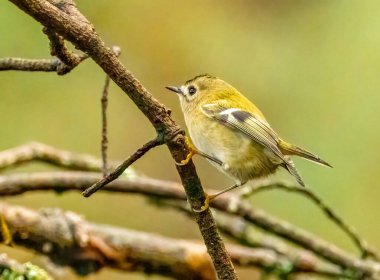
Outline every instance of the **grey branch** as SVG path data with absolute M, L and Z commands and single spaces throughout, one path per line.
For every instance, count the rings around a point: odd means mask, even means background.
M 309 250 L 331 262 L 351 271 L 357 271 L 364 275 L 377 275 L 380 270 L 380 264 L 372 261 L 361 260 L 338 248 L 334 245 L 319 238 L 286 222 L 272 216 L 259 209 L 254 209 L 243 202 L 236 201 L 236 197 L 227 194 L 215 201 L 212 205 L 217 207 L 220 211 L 242 217 L 244 221 L 261 228 L 269 232 L 282 237 L 298 245 L 301 245 L 303 249 Z M 4 176 L 0 176 L 0 195 L 17 195 L 28 191 L 49 190 L 54 190 L 58 192 L 73 190 L 81 191 L 101 178 L 101 173 L 79 172 L 39 172 L 37 173 L 13 174 Z M 105 186 L 104 190 L 109 191 L 142 194 L 163 199 L 177 199 L 185 201 L 186 197 L 181 187 L 178 183 L 136 176 L 132 176 L 129 178 L 120 178 Z M 243 211 L 235 212 L 230 206 L 237 203 L 237 208 L 246 209 Z
M 106 225 L 90 223 L 78 215 L 72 212 L 64 212 L 58 209 L 44 209 L 37 211 L 22 207 L 0 203 L 0 213 L 5 219 L 12 232 L 15 245 L 23 246 L 48 256 L 57 264 L 69 266 L 82 274 L 90 274 L 104 267 L 109 267 L 126 271 L 141 271 L 151 274 L 159 274 L 169 276 L 178 279 L 206 279 L 215 280 L 216 276 L 209 256 L 204 245 L 193 242 L 168 238 L 157 235 L 114 227 Z M 324 265 L 315 259 L 313 263 L 308 260 L 302 259 L 291 262 L 285 257 L 265 249 L 251 249 L 236 245 L 228 245 L 228 250 L 234 263 L 240 266 L 252 267 L 258 267 L 277 270 L 287 274 L 294 273 L 310 273 L 333 277 L 345 277 L 335 268 Z
M 70 72 L 76 65 L 73 67 L 69 67 L 58 59 L 37 59 L 15 58 L 9 57 L 0 59 L 0 71 L 11 70 L 26 71 L 30 71 L 57 72 L 57 74 L 62 75 Z M 89 57 L 83 54 L 79 56 L 79 63 Z
M 51 164 L 72 170 L 91 171 L 101 171 L 102 167 L 102 161 L 92 155 L 79 154 L 54 148 L 54 147 L 38 142 L 32 142 L 17 147 L 0 152 L 0 170 L 17 167 L 18 166 L 33 161 L 39 161 Z M 111 162 L 111 167 L 114 168 L 120 163 Z
M 245 222 L 259 227 L 269 232 L 284 238 L 344 268 L 359 271 L 363 274 L 376 274 L 380 270 L 378 262 L 363 261 L 327 242 L 278 218 L 272 216 L 259 209 L 255 209 L 245 202 L 238 196 L 227 193 L 210 204 L 221 211 L 243 218 Z M 46 172 L 31 174 L 17 174 L 6 176 L 0 176 L 0 195 L 17 195 L 27 191 L 48 190 L 64 191 L 69 190 L 82 190 L 101 179 L 100 173 L 64 172 Z M 34 142 L 15 148 L 0 152 L 0 169 L 35 160 L 42 161 L 69 169 L 102 172 L 102 161 L 89 155 L 80 155 L 70 152 L 54 148 L 44 144 Z M 137 193 L 164 199 L 186 200 L 186 196 L 179 183 L 138 176 L 126 177 L 108 184 L 104 189 L 110 191 L 133 193 Z M 263 185 L 268 185 L 264 180 Z
M 288 223 L 272 216 L 259 209 L 255 209 L 235 195 L 231 194 L 226 194 L 211 204 L 221 211 L 243 218 L 246 223 L 255 225 L 269 232 L 284 238 L 344 268 L 359 271 L 364 274 L 376 274 L 379 270 L 379 263 L 361 260 L 315 236 Z M 53 173 L 49 172 L 30 174 L 17 174 L 0 177 L 0 195 L 16 195 L 27 191 L 46 190 L 55 190 L 59 191 L 72 190 L 82 190 L 91 185 L 101 178 L 100 173 L 64 172 Z M 96 158 L 88 155 L 81 155 L 61 150 L 39 143 L 31 143 L 15 148 L 0 152 L 0 169 L 35 160 L 42 161 L 66 168 L 78 170 L 102 171 L 102 162 Z M 173 182 L 138 176 L 127 177 L 127 179 L 123 178 L 113 182 L 105 187 L 105 190 L 120 192 L 137 193 L 160 198 L 185 200 L 186 198 L 180 184 Z
M 285 183 L 275 182 L 277 183 L 263 181 L 259 184 L 257 184 L 245 187 L 241 192 L 245 197 L 260 192 L 269 190 L 278 189 L 302 195 L 309 199 L 317 205 L 326 215 L 332 221 L 345 232 L 361 252 L 363 258 L 370 257 L 378 261 L 380 260 L 380 257 L 378 252 L 369 246 L 367 242 L 362 238 L 359 235 L 354 228 L 348 225 L 336 212 L 336 211 L 326 204 L 323 199 L 311 190 L 312 189 L 295 187 L 291 185 Z

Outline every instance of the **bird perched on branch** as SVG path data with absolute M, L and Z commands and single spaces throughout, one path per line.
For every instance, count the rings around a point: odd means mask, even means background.
M 199 75 L 178 87 L 171 86 L 165 87 L 178 94 L 188 130 L 192 141 L 187 138 L 186 143 L 190 152 L 185 160 L 178 165 L 186 165 L 194 154 L 199 154 L 205 157 L 220 170 L 234 179 L 236 184 L 215 194 L 207 195 L 203 208 L 194 211 L 203 211 L 207 209 L 210 201 L 221 194 L 243 185 L 250 180 L 266 176 L 275 172 L 278 167 L 283 167 L 294 177 L 301 186 L 305 185 L 290 156 L 296 155 L 320 164 L 331 167 L 328 163 L 312 153 L 282 140 L 271 127 L 260 110 L 236 89 L 226 82 L 216 77 L 209 75 Z

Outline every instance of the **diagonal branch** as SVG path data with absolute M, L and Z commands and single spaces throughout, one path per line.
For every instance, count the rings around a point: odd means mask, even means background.
M 317 205 L 326 215 L 330 219 L 339 227 L 344 231 L 358 248 L 361 252 L 363 258 L 370 257 L 378 261 L 380 260 L 380 257 L 377 251 L 369 247 L 368 243 L 362 238 L 358 234 L 354 228 L 345 223 L 342 217 L 341 217 L 330 207 L 325 203 L 321 197 L 320 197 L 310 189 L 304 188 L 300 188 L 289 185 L 285 183 L 263 183 L 259 185 L 254 185 L 248 186 L 242 190 L 244 197 L 261 192 L 275 189 L 279 189 L 285 191 L 299 194 L 309 199 Z
M 94 184 L 90 187 L 83 191 L 83 195 L 86 197 L 90 196 L 97 191 L 104 187 L 104 186 L 118 178 L 126 169 L 150 150 L 155 147 L 163 144 L 161 140 L 157 138 L 150 141 L 145 144 L 134 153 L 126 160 L 112 172 L 102 179 Z
M 244 201 L 240 200 L 232 195 L 226 195 L 214 201 L 212 205 L 217 209 L 223 211 L 242 217 L 245 221 L 253 224 L 276 235 L 284 238 L 293 243 L 310 250 L 323 258 L 344 268 L 350 269 L 354 271 L 358 271 L 364 275 L 374 275 L 380 273 L 380 263 L 369 261 L 363 261 L 356 258 L 352 255 L 340 249 L 333 244 L 329 243 L 310 233 L 302 229 L 295 227 L 288 222 L 269 215 L 260 209 L 254 208 Z
M 65 64 L 68 68 L 73 68 L 81 62 L 80 57 L 81 56 L 77 55 L 66 48 L 63 37 L 59 35 L 52 30 L 47 28 L 43 28 L 43 31 L 47 36 L 50 42 L 50 54 L 59 58 L 61 62 Z
M 156 130 L 158 135 L 162 135 L 175 161 L 179 163 L 189 152 L 186 147 L 182 130 L 170 117 L 170 110 L 156 100 L 130 72 L 122 65 L 113 51 L 106 46 L 93 27 L 76 8 L 73 0 L 10 0 L 15 5 L 38 21 L 45 27 L 54 31 L 65 39 L 74 44 L 77 48 L 90 56 L 104 71 L 132 100 L 140 110 L 149 120 Z M 237 276 L 223 242 L 218 232 L 217 227 L 210 211 L 206 211 L 202 213 L 193 213 L 220 280 L 226 279 L 231 280 L 237 279 Z M 190 204 L 193 209 L 199 209 L 205 199 L 204 192 L 192 161 L 186 166 L 176 167 L 179 174 Z

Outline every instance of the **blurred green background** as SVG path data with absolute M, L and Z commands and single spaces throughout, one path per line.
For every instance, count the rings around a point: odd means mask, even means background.
M 380 78 L 380 38 L 379 1 L 373 1 L 187 1 L 111 1 L 107 0 L 89 1 L 78 0 L 77 4 L 82 12 L 94 25 L 107 44 L 120 46 L 123 52 L 120 58 L 153 95 L 173 110 L 173 116 L 180 124 L 184 124 L 177 97 L 164 89 L 165 85 L 178 85 L 198 74 L 209 73 L 218 76 L 231 83 L 258 105 L 272 125 L 284 139 L 313 151 L 333 165 L 334 169 L 324 168 L 296 158 L 296 163 L 307 184 L 331 205 L 373 245 L 380 247 L 378 217 L 380 190 L 377 185 L 380 180 L 378 168 L 380 133 L 378 121 L 380 117 Z M 7 149 L 33 140 L 74 151 L 100 155 L 100 96 L 105 77 L 98 66 L 89 59 L 63 78 L 51 73 L 0 72 L 0 149 Z M 86 200 L 78 192 L 58 196 L 51 193 L 34 193 L 4 200 L 36 208 L 57 207 L 83 213 L 89 220 L 181 238 L 200 238 L 196 224 L 181 215 L 169 210 L 158 210 L 140 196 L 109 194 L 102 192 Z M 110 158 L 122 160 L 142 144 L 154 136 L 154 131 L 146 119 L 118 87 L 112 84 L 110 92 L 109 118 Z M 0 57 L 49 58 L 48 42 L 39 24 L 7 1 L 0 1 Z M 356 252 L 348 239 L 309 202 L 295 195 L 278 192 L 270 192 L 253 197 L 252 203 L 288 220 L 345 248 Z M 147 175 L 162 179 L 179 180 L 172 160 L 166 148 L 160 146 L 135 164 L 137 169 Z M 232 182 L 202 158 L 195 158 L 196 165 L 205 187 L 223 188 Z M 123 279 L 125 274 L 104 270 L 90 279 Z M 33 255 L 20 255 L 19 261 L 35 260 Z M 293 179 L 284 172 L 280 172 L 274 178 Z M 135 274 L 127 279 L 145 279 L 142 275 Z M 250 279 L 249 272 L 242 272 L 242 279 Z

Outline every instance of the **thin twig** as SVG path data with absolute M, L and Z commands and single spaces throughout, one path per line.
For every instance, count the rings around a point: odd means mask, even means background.
M 59 35 L 51 29 L 45 27 L 44 26 L 43 31 L 47 36 L 50 42 L 50 54 L 57 57 L 63 63 L 69 68 L 73 68 L 80 63 L 80 56 L 72 52 L 68 49 L 66 48 L 63 37 Z
M 0 58 L 0 71 L 14 70 L 23 71 L 30 71 L 57 72 L 57 74 L 62 75 L 69 73 L 73 68 L 68 67 L 58 59 L 33 59 L 19 58 L 9 57 L 7 58 Z M 89 57 L 85 53 L 80 56 L 80 61 L 84 60 Z
M 55 148 L 45 144 L 37 142 L 32 142 L 0 152 L 0 171 L 6 169 L 12 168 L 34 161 L 38 161 L 73 170 L 90 171 L 101 171 L 102 167 L 102 161 L 95 157 L 87 154 L 80 154 Z M 121 163 L 112 161 L 110 163 L 112 168 L 115 168 Z
M 358 234 L 355 229 L 347 224 L 336 212 L 324 202 L 322 198 L 315 193 L 311 189 L 305 188 L 301 188 L 292 186 L 285 183 L 280 182 L 278 183 L 258 184 L 245 187 L 242 191 L 243 195 L 246 197 L 250 195 L 265 191 L 276 189 L 299 194 L 304 196 L 309 199 L 313 202 L 324 212 L 327 217 L 335 223 L 338 227 L 342 229 L 359 249 L 363 258 L 370 257 L 378 261 L 380 260 L 380 257 L 377 251 L 369 247 L 367 241 L 361 238 Z
M 102 171 L 104 178 L 108 173 L 107 150 L 108 146 L 107 127 L 107 114 L 108 98 L 108 94 L 110 82 L 111 78 L 107 75 L 106 74 L 105 82 L 102 93 L 101 103 L 102 119 L 102 134 L 101 147 L 102 163 L 103 161 Z M 117 46 L 113 46 L 112 49 L 118 57 L 121 53 L 121 48 Z
M 106 177 L 108 172 L 107 153 L 108 144 L 107 129 L 107 117 L 108 95 L 108 90 L 110 82 L 110 78 L 107 74 L 105 81 L 104 87 L 103 88 L 101 101 L 102 119 L 102 135 L 101 146 L 102 164 L 103 162 L 102 170 L 103 176 Z
M 113 181 L 119 177 L 127 168 L 151 149 L 155 147 L 163 144 L 163 143 L 158 137 L 152 140 L 151 140 L 145 144 L 134 153 L 126 160 L 111 173 L 109 174 L 101 180 L 91 186 L 84 191 L 83 192 L 83 196 L 88 197 L 109 183 Z

